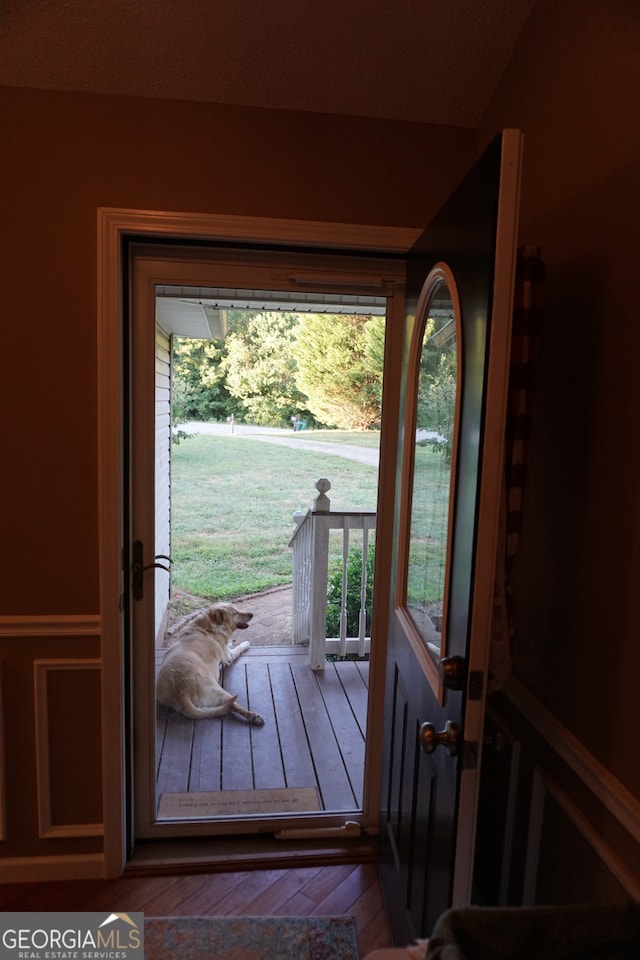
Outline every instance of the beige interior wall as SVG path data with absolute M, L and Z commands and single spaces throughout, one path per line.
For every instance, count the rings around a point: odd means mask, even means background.
M 0 552 L 0 640 L 5 722 L 12 720 L 1 779 L 6 785 L 6 837 L 0 848 L 0 874 L 11 858 L 78 856 L 90 859 L 68 865 L 71 871 L 93 870 L 103 841 L 92 825 L 100 808 L 102 786 L 99 741 L 100 706 L 93 668 L 79 669 L 74 662 L 102 657 L 98 559 L 97 324 L 97 209 L 103 207 L 409 226 L 424 224 L 471 161 L 473 134 L 456 129 L 209 105 L 0 88 L 0 114 L 7 137 L 0 158 L 4 200 L 2 266 L 6 282 L 2 307 L 3 359 L 3 435 L 8 466 L 1 471 L 2 545 Z M 73 715 L 79 739 L 68 743 L 69 725 L 59 697 L 40 701 L 34 684 L 34 660 L 63 661 L 67 672 L 53 674 L 57 689 L 82 688 Z M 58 833 L 53 839 L 42 827 L 38 797 L 50 802 Z M 54 769 L 41 749 L 45 731 L 49 729 Z M 85 616 L 90 635 L 81 635 L 73 617 Z
M 3 471 L 3 505 L 8 508 L 3 532 L 1 614 L 92 612 L 98 610 L 96 470 L 96 211 L 99 206 L 409 226 L 425 222 L 469 161 L 471 133 L 457 129 L 198 104 L 0 88 L 0 114 L 11 135 L 2 154 L 2 181 L 10 190 L 5 191 L 3 275 L 10 278 L 3 301 L 3 379 L 5 438 L 12 450 L 10 472 Z

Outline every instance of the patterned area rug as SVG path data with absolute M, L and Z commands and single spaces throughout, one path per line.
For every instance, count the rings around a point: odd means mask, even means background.
M 145 960 L 254 960 L 358 960 L 355 926 L 352 917 L 305 918 L 301 917 L 197 917 L 193 918 L 145 918 Z

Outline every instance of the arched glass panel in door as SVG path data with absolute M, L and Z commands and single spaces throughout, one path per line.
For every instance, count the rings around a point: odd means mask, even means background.
M 406 525 L 407 542 L 404 604 L 420 643 L 435 665 L 446 654 L 447 593 L 449 573 L 452 514 L 452 493 L 455 483 L 457 428 L 459 418 L 460 338 L 460 320 L 457 294 L 451 270 L 439 263 L 430 273 L 418 304 L 411 351 L 407 409 L 407 436 L 412 442 L 406 453 L 405 489 L 408 493 Z

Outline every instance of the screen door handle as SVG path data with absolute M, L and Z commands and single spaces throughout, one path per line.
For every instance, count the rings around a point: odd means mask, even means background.
M 158 568 L 170 573 L 170 564 L 173 562 L 168 555 L 157 555 L 153 563 L 145 565 L 143 557 L 144 555 L 144 549 L 142 541 L 136 540 L 133 545 L 132 580 L 132 591 L 134 599 L 139 601 L 143 599 L 144 591 L 144 572 L 150 569 Z M 169 565 L 157 562 L 159 560 L 166 560 Z

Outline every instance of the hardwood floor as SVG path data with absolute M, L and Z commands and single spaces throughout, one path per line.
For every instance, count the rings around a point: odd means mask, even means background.
M 83 880 L 64 882 L 11 884 L 0 886 L 0 911 L 89 911 L 142 912 L 147 916 L 317 916 L 348 915 L 354 917 L 361 959 L 374 949 L 392 945 L 377 869 L 374 863 L 331 866 L 311 866 L 297 868 L 163 876 L 126 876 L 113 880 Z

